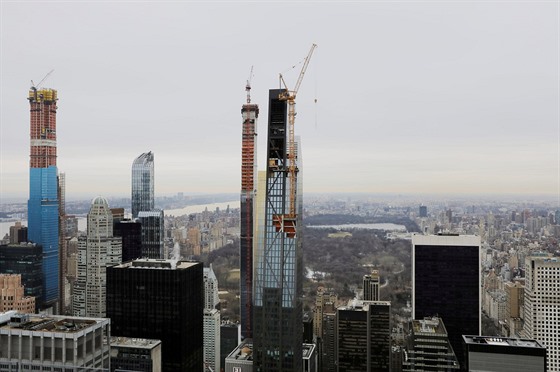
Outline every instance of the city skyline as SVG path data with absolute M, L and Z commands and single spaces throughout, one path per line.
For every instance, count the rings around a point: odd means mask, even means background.
M 238 192 L 241 136 L 239 129 L 239 105 L 245 101 L 245 82 L 253 65 L 252 102 L 265 106 L 268 88 L 278 87 L 278 73 L 282 71 L 290 88 L 295 84 L 301 61 L 312 43 L 319 44 L 297 98 L 298 106 L 296 132 L 305 142 L 305 192 L 544 194 L 558 194 L 558 125 L 559 113 L 558 44 L 559 3 L 542 1 L 529 3 L 431 2 L 297 4 L 235 2 L 229 3 L 28 3 L 2 2 L 0 154 L 0 198 L 26 198 L 28 185 L 29 145 L 27 93 L 32 79 L 39 82 L 51 69 L 56 70 L 41 86 L 58 90 L 57 135 L 59 171 L 66 173 L 67 198 L 130 195 L 130 163 L 140 153 L 151 150 L 158 158 L 156 173 L 158 194 L 209 192 Z M 257 146 L 258 169 L 264 169 L 265 136 L 260 135 Z M 54 36 L 48 44 L 36 37 L 39 27 Z M 324 155 L 333 154 L 325 173 Z M 266 133 L 262 121 L 256 132 Z

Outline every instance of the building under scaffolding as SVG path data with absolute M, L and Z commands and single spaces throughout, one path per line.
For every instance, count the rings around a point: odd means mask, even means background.
M 56 157 L 57 159 L 56 132 L 57 91 L 53 89 L 40 88 L 32 87 L 29 91 L 28 99 L 30 104 L 30 185 L 28 207 L 28 239 L 33 242 L 42 245 L 44 257 L 43 262 L 44 288 L 42 302 L 46 305 L 54 305 L 59 298 L 59 206 Z
M 240 274 L 241 304 L 240 308 L 241 318 L 241 330 L 243 338 L 252 338 L 252 320 L 253 314 L 252 310 L 253 260 L 253 202 L 255 191 L 256 159 L 255 160 L 256 148 L 256 125 L 259 112 L 258 105 L 250 103 L 250 95 L 248 94 L 247 103 L 243 105 L 241 111 L 243 120 L 242 135 L 242 151 L 241 184 L 240 207 L 241 211 L 240 234 Z M 249 93 L 250 87 L 248 82 L 247 87 Z

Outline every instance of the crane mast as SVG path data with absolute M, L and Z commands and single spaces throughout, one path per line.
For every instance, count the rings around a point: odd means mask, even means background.
M 286 90 L 279 95 L 279 100 L 287 101 L 288 105 L 288 172 L 290 181 L 289 204 L 289 213 L 282 216 L 279 215 L 275 216 L 273 221 L 276 227 L 277 231 L 283 230 L 291 238 L 295 237 L 296 202 L 296 175 L 297 171 L 296 160 L 295 135 L 294 128 L 296 112 L 295 109 L 296 97 L 313 53 L 317 45 L 313 44 L 303 63 L 301 71 L 293 90 L 288 89 L 287 85 L 281 73 L 278 78 Z

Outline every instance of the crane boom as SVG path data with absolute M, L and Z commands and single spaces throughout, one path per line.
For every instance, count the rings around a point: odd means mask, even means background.
M 293 90 L 289 90 L 281 73 L 279 74 L 280 82 L 284 85 L 285 91 L 279 95 L 279 99 L 287 101 L 288 105 L 288 147 L 288 171 L 290 188 L 289 193 L 289 213 L 284 215 L 278 215 L 274 216 L 273 221 L 277 231 L 281 230 L 287 233 L 287 237 L 294 238 L 296 233 L 296 190 L 297 186 L 296 179 L 297 168 L 296 161 L 295 134 L 294 128 L 296 112 L 295 111 L 295 100 L 307 68 L 313 53 L 317 45 L 313 43 L 311 48 L 305 59 L 295 86 Z

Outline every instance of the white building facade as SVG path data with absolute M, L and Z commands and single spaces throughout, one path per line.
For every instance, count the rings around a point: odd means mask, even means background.
M 215 309 L 204 309 L 203 332 L 203 350 L 205 366 L 209 367 L 216 372 L 221 370 L 220 351 L 220 312 Z
M 559 309 L 560 305 L 560 261 L 558 258 L 540 254 L 527 257 L 525 261 L 526 277 L 525 287 L 524 314 L 524 325 L 523 332 L 526 337 L 534 339 L 547 348 L 548 371 L 552 372 L 560 371 L 560 313 Z
M 122 263 L 122 240 L 118 237 L 113 237 L 113 218 L 106 199 L 97 196 L 92 203 L 87 219 L 87 236 L 79 239 L 78 244 L 77 273 L 77 279 L 72 300 L 73 316 L 105 317 L 106 312 L 106 267 Z

